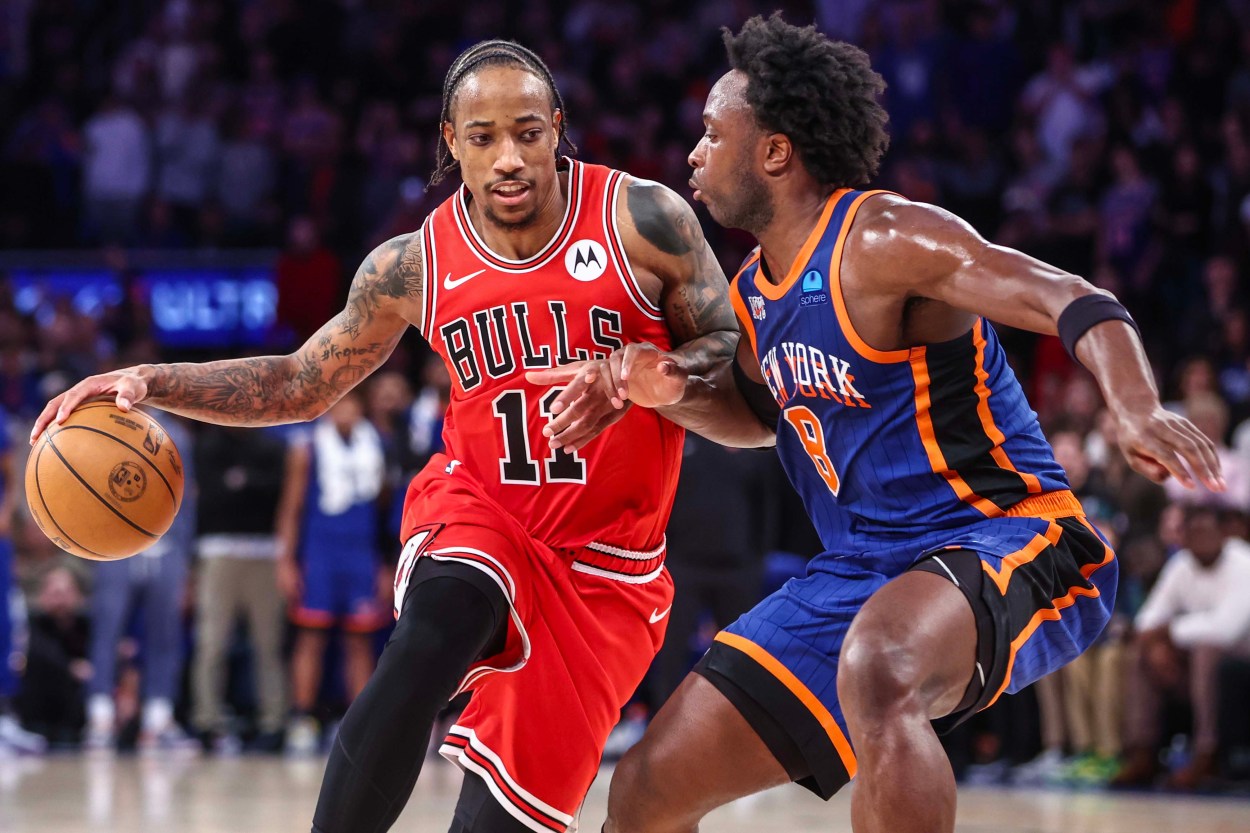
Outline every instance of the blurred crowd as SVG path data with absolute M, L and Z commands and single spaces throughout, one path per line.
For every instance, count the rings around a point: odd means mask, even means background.
M 11 4 L 0 32 L 0 228 L 0 250 L 80 250 L 124 276 L 135 250 L 275 249 L 281 332 L 303 338 L 333 313 L 361 256 L 386 237 L 412 230 L 454 184 L 430 191 L 443 74 L 459 50 L 484 37 L 513 36 L 546 58 L 563 93 L 578 155 L 686 190 L 687 154 L 700 134 L 703 98 L 725 66 L 718 30 L 775 7 L 865 48 L 886 80 L 893 143 L 877 185 L 952 209 L 992 241 L 1021 249 L 1117 293 L 1139 321 L 1164 399 L 1217 442 L 1230 489 L 1221 494 L 1151 484 L 1125 465 L 1097 387 L 1053 339 L 1004 331 L 1004 343 L 1087 514 L 1116 544 L 1124 565 L 1116 619 L 1099 644 L 1072 666 L 980 715 L 946 740 L 960 777 L 981 782 L 1222 788 L 1250 781 L 1250 337 L 1245 300 L 1250 254 L 1250 3 L 1245 0 L 820 0 L 816 2 L 539 0 L 451 5 L 402 0 L 49 0 Z M 436 450 L 450 383 L 425 346 L 408 339 L 389 364 L 321 424 L 288 430 L 233 432 L 162 418 L 194 464 L 195 496 L 158 549 L 117 564 L 91 565 L 61 556 L 23 516 L 18 480 L 24 443 L 10 445 L 0 505 L 0 538 L 15 549 L 12 654 L 0 668 L 0 747 L 35 752 L 51 746 L 314 752 L 368 674 L 389 620 L 387 562 L 395 558 L 396 505 L 411 474 Z M 690 437 L 668 551 L 678 590 L 666 647 L 610 744 L 609 755 L 631 742 L 720 626 L 793 574 L 820 548 L 773 456 L 729 451 Z M 121 364 L 189 357 L 160 347 L 137 293 L 94 316 L 63 300 L 36 315 L 22 314 L 0 274 L 0 405 L 19 439 L 45 400 L 84 375 Z M 328 579 L 313 568 L 309 547 L 349 514 L 356 530 L 353 573 Z M 706 221 L 705 230 L 729 272 L 751 241 Z M 350 495 L 327 485 L 336 466 L 359 474 Z

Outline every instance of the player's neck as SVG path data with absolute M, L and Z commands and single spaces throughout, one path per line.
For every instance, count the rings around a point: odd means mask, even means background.
M 765 273 L 773 283 L 779 283 L 787 277 L 794 261 L 819 220 L 830 193 L 807 189 L 795 193 L 775 195 L 773 216 L 767 226 L 756 235 L 760 245 L 762 258 L 767 267 Z
M 481 205 L 474 200 L 470 200 L 468 213 L 470 221 L 482 240 L 493 253 L 509 260 L 526 260 L 541 251 L 557 233 L 563 221 L 567 205 L 568 171 L 559 171 L 556 182 L 547 195 L 538 197 L 541 201 L 532 221 L 523 225 L 502 224 L 487 217 Z

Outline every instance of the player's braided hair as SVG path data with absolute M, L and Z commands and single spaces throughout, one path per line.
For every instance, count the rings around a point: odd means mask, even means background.
M 876 173 L 890 140 L 885 127 L 888 115 L 877 99 L 886 87 L 882 77 L 871 68 L 867 54 L 851 44 L 831 40 L 811 26 L 799 27 L 786 23 L 778 12 L 766 19 L 757 15 L 746 22 L 737 36 L 727 29 L 722 30 L 731 68 L 744 72 L 748 78 L 746 97 L 761 128 L 786 134 L 796 146 L 801 163 L 820 183 L 835 187 L 855 187 L 867 184 Z
M 561 110 L 563 117 L 558 127 L 557 158 L 562 144 L 567 145 L 570 153 L 577 153 L 577 148 L 566 135 L 568 120 L 563 101 L 548 67 L 536 53 L 515 42 L 497 39 L 480 42 L 461 53 L 451 65 L 444 82 L 437 148 L 436 165 L 429 184 L 438 184 L 448 173 L 457 169 L 459 164 L 450 154 L 442 137 L 442 127 L 451 117 L 451 105 L 458 86 L 473 71 L 488 66 L 512 65 L 520 67 L 537 76 L 547 85 L 554 110 Z

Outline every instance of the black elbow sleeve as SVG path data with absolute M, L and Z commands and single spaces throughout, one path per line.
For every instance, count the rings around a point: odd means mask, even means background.
M 775 431 L 780 417 L 780 408 L 768 387 L 764 384 L 751 379 L 745 372 L 736 356 L 732 364 L 733 376 L 737 385 L 749 407 L 764 424 Z

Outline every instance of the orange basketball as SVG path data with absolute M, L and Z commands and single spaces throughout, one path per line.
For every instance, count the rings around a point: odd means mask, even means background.
M 177 448 L 156 420 L 138 408 L 124 413 L 111 401 L 92 401 L 78 407 L 61 425 L 50 424 L 31 450 L 25 473 L 26 498 L 32 515 L 43 533 L 61 548 L 77 556 L 94 560 L 113 560 L 129 557 L 151 546 L 169 529 L 180 506 L 184 485 L 182 462 Z

